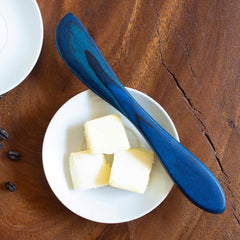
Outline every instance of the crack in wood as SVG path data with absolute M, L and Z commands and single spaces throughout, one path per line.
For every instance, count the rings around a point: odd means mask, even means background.
M 208 131 L 204 123 L 199 116 L 199 115 L 202 117 L 201 111 L 196 108 L 192 103 L 190 99 L 187 95 L 185 91 L 181 86 L 179 82 L 174 74 L 169 68 L 163 59 L 162 53 L 161 50 L 161 42 L 160 35 L 158 29 L 156 29 L 159 45 L 159 53 L 161 61 L 162 64 L 164 68 L 171 76 L 174 81 L 175 84 L 183 99 L 184 99 L 192 113 L 195 118 L 199 124 L 200 125 L 200 129 L 202 133 L 211 147 L 212 151 L 213 149 L 214 156 L 216 160 L 221 171 L 225 177 L 229 184 L 230 182 L 229 177 L 223 167 L 219 157 L 218 156 L 215 146 L 209 135 Z
M 233 211 L 233 215 L 235 218 L 238 224 L 239 225 L 240 225 L 240 221 L 235 212 L 236 211 Z
M 233 191 L 230 186 L 231 186 L 230 178 L 224 169 L 220 160 L 217 153 L 216 148 L 213 142 L 210 137 L 207 129 L 204 123 L 200 118 L 198 114 L 202 115 L 200 111 L 193 106 L 189 98 L 186 94 L 186 93 L 179 83 L 179 82 L 174 74 L 168 67 L 164 61 L 163 58 L 161 50 L 161 43 L 160 36 L 158 31 L 157 29 L 157 34 L 159 42 L 159 51 L 161 62 L 166 71 L 170 74 L 182 96 L 193 114 L 198 123 L 200 123 L 200 129 L 202 133 L 205 137 L 211 148 L 214 154 L 214 156 L 222 173 L 227 181 L 227 184 L 224 182 L 233 199 L 235 198 L 235 195 Z M 235 207 L 234 203 L 232 203 L 232 209 L 233 215 L 239 226 L 240 222 L 239 215 Z M 193 231 L 195 230 L 194 228 Z M 191 237 L 192 233 L 190 236 Z
M 234 193 L 230 187 L 229 185 L 231 185 L 231 182 L 229 180 L 227 186 L 226 184 L 228 191 L 229 189 L 230 195 L 231 193 L 232 198 L 235 198 L 235 194 Z
M 205 137 L 210 145 L 214 153 L 214 156 L 221 170 L 221 171 L 229 183 L 230 183 L 229 177 L 225 171 L 218 155 L 214 144 L 210 137 L 207 129 L 204 123 L 198 115 L 202 116 L 203 118 L 201 111 L 195 107 L 192 103 L 190 99 L 187 95 L 185 91 L 181 86 L 179 82 L 174 74 L 169 68 L 166 64 L 163 58 L 161 50 L 161 41 L 160 34 L 157 28 L 156 29 L 159 46 L 159 51 L 161 62 L 166 71 L 170 74 L 183 98 L 187 104 L 189 108 L 193 114 L 195 118 L 200 124 L 200 129 L 202 133 Z M 189 58 L 190 56 L 189 52 L 187 49 L 188 45 L 183 41 L 182 37 L 178 34 L 179 37 L 181 42 L 183 43 L 184 47 L 183 46 L 184 51 Z M 189 65 L 191 70 L 192 76 L 193 77 L 195 82 L 196 82 L 196 78 L 190 61 L 189 60 Z M 154 6 L 152 6 L 154 10 L 156 13 L 158 20 L 159 18 L 159 14 L 157 10 Z M 232 193 L 233 193 L 231 189 L 230 191 Z
M 214 154 L 214 156 L 219 167 L 221 171 L 221 172 L 226 180 L 226 183 L 224 180 L 224 183 L 232 198 L 233 199 L 235 199 L 235 195 L 231 187 L 231 183 L 230 179 L 228 175 L 224 169 L 217 152 L 214 144 L 204 123 L 200 118 L 204 118 L 200 110 L 195 107 L 183 88 L 180 84 L 174 73 L 172 72 L 165 62 L 163 58 L 163 55 L 161 49 L 161 40 L 159 31 L 156 27 L 157 36 L 158 40 L 158 45 L 159 45 L 158 49 L 162 65 L 166 71 L 170 74 L 175 83 L 178 90 L 182 97 L 185 101 L 188 107 L 197 121 L 201 131 L 211 148 Z M 190 55 L 187 44 L 178 33 L 179 32 L 176 32 L 183 46 L 183 49 L 188 58 L 188 64 L 191 71 L 191 74 L 193 79 L 197 86 L 197 81 L 191 62 Z M 235 207 L 234 203 L 232 201 L 231 205 L 232 213 L 238 224 L 239 226 L 240 224 L 240 215 Z M 152 5 L 152 7 L 154 10 L 156 14 L 158 21 L 160 21 L 160 16 L 156 8 Z M 234 121 L 229 120 L 229 125 L 231 128 L 235 128 L 235 126 Z M 195 227 L 192 232 L 188 238 L 189 239 L 192 235 L 196 227 Z M 198 225 L 197 223 L 196 226 Z
M 175 32 L 176 31 L 179 38 L 182 43 L 183 47 L 183 49 L 188 58 L 188 63 L 192 76 L 193 79 L 197 86 L 198 84 L 198 82 L 192 66 L 190 53 L 188 44 L 186 43 L 182 37 L 176 30 L 175 28 Z
M 195 75 L 192 67 L 191 61 L 189 61 L 190 71 L 191 69 L 192 76 L 197 86 L 198 83 Z M 191 56 L 189 55 L 188 55 L 189 57 Z
M 233 215 L 235 218 L 238 224 L 239 226 L 240 224 L 240 218 L 239 220 L 240 214 L 238 214 L 234 204 L 232 204 L 232 208 L 233 212 L 232 210 Z
M 178 89 L 181 93 L 184 99 L 191 109 L 195 111 L 196 113 L 201 114 L 200 110 L 199 110 L 195 107 L 194 106 L 184 90 L 179 83 L 179 82 L 175 76 L 167 66 L 163 59 L 162 53 L 160 48 L 161 44 L 160 34 L 159 33 L 158 29 L 156 29 L 157 33 L 157 35 L 159 43 L 159 55 L 160 53 L 161 62 L 164 67 L 167 71 L 172 77 L 174 79 L 175 83 L 176 84 Z M 203 124 L 201 120 L 201 125 L 203 125 Z
M 185 55 L 186 54 L 188 58 L 188 63 L 191 73 L 193 79 L 196 85 L 198 86 L 198 82 L 192 66 L 190 55 L 189 48 L 188 44 L 184 41 L 182 37 L 175 28 L 175 32 L 177 33 L 178 37 L 182 43 Z M 158 21 L 160 18 L 157 8 L 155 7 L 151 4 L 150 4 L 151 6 L 154 10 L 157 16 Z M 159 32 L 158 33 L 159 35 Z
M 231 183 L 230 179 L 228 175 L 224 169 L 219 157 L 218 156 L 215 145 L 214 144 L 210 137 L 207 129 L 204 123 L 200 118 L 198 115 L 202 116 L 201 112 L 192 105 L 191 101 L 185 101 L 190 109 L 193 115 L 199 124 L 200 125 L 200 129 L 202 133 L 205 137 L 213 152 L 217 163 L 221 171 L 227 182 L 228 183 L 224 182 L 233 199 L 235 198 L 235 194 L 231 188 Z M 159 43 L 159 51 L 161 62 L 166 71 L 170 74 L 183 98 L 186 100 L 188 99 L 191 100 L 187 96 L 184 90 L 179 83 L 179 82 L 174 74 L 168 67 L 163 59 L 162 53 L 161 50 L 161 41 L 160 36 L 158 30 L 157 31 L 157 35 Z M 237 221 L 240 226 L 240 222 L 239 215 L 233 203 L 232 202 L 233 215 Z

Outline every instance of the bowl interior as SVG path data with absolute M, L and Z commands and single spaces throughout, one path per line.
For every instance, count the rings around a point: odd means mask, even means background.
M 124 124 L 132 147 L 143 147 L 147 149 L 152 149 L 131 122 L 115 109 L 92 92 L 88 90 L 77 95 L 64 104 L 55 115 L 51 121 L 46 132 L 43 145 L 43 165 L 46 177 L 50 186 L 57 197 L 65 206 L 78 215 L 97 222 L 110 223 L 118 223 L 132 220 L 142 216 L 149 212 L 159 205 L 165 198 L 171 190 L 173 183 L 156 156 L 147 190 L 144 194 L 139 194 L 126 191 L 108 186 L 96 189 L 79 192 L 73 190 L 72 185 L 69 168 L 69 153 L 87 149 L 84 136 L 83 124 L 88 120 L 115 113 L 120 114 Z M 165 111 L 156 102 L 146 95 L 136 90 L 128 89 L 135 99 L 174 137 L 179 140 L 176 130 L 171 120 Z
M 22 1 L 14 0 L 9 1 L 0 1 L 0 95 L 14 88 L 24 80 L 33 68 L 39 56 L 41 50 L 43 38 L 43 24 L 39 8 L 35 0 L 26 0 Z

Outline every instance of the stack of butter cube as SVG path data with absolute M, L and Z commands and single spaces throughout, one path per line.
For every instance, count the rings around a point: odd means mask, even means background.
M 70 169 L 74 190 L 85 190 L 99 187 L 107 185 L 118 188 L 139 193 L 144 193 L 148 184 L 154 158 L 154 153 L 143 149 L 131 148 L 129 142 L 124 126 L 119 115 L 113 114 L 86 122 L 84 126 L 87 145 L 88 150 L 74 153 L 71 153 L 70 160 Z M 106 160 L 108 154 L 113 154 L 113 160 L 112 167 Z

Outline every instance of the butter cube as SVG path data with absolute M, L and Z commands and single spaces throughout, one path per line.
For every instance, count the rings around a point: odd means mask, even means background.
M 152 166 L 154 159 L 154 152 L 148 151 L 141 149 L 136 149 L 132 148 L 121 152 L 115 153 L 112 167 L 110 176 L 109 185 L 113 187 L 119 188 L 138 193 L 144 193 L 147 187 Z
M 105 153 L 106 154 L 112 154 L 124 150 L 129 149 L 130 147 L 128 139 L 122 122 L 120 116 L 115 114 L 112 114 L 86 122 L 84 126 L 87 145 L 89 151 L 93 154 Z
M 107 164 L 103 154 L 92 155 L 87 151 L 83 151 L 81 152 L 71 153 L 70 158 L 70 171 L 72 179 L 74 189 L 77 190 L 85 190 L 99 187 L 107 185 L 109 181 L 110 171 L 110 166 Z

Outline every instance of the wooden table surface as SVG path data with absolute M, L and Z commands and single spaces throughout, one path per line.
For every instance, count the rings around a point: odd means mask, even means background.
M 240 76 L 239 72 L 240 54 L 239 50 L 240 36 L 240 2 L 235 0 L 212 1 L 178 0 L 137 0 L 133 1 L 93 0 L 38 0 L 44 23 L 44 42 L 40 57 L 34 69 L 24 82 L 16 88 L 4 95 L 0 103 L 0 127 L 6 129 L 10 135 L 8 141 L 2 141 L 3 145 L 0 153 L 0 240 L 56 239 L 141 240 L 212 239 L 240 239 L 240 126 Z M 162 204 L 144 217 L 127 223 L 109 225 L 92 222 L 75 215 L 63 206 L 50 189 L 43 172 L 41 151 L 44 134 L 51 118 L 61 105 L 71 97 L 87 89 L 70 71 L 63 62 L 56 49 L 54 35 L 57 22 L 69 11 L 73 12 L 83 23 L 124 85 L 137 89 L 149 95 L 165 108 L 174 122 L 179 133 L 182 144 L 203 161 L 215 175 L 220 182 L 226 194 L 227 207 L 224 213 L 219 215 L 211 214 L 197 208 L 184 197 L 176 186 Z M 7 159 L 6 154 L 8 150 L 18 150 L 22 155 L 20 161 L 14 162 Z M 11 181 L 17 185 L 16 192 L 10 192 L 3 187 L 6 181 Z

